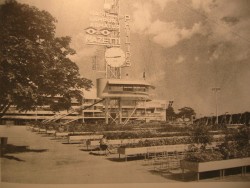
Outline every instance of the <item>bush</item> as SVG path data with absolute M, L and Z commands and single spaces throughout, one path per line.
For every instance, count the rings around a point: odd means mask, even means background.
M 191 152 L 186 155 L 185 160 L 195 162 L 201 162 L 216 161 L 221 160 L 223 159 L 223 155 L 218 151 L 208 150 L 203 151 L 205 150 L 201 151 L 203 152 Z
M 203 124 L 199 124 L 197 125 L 193 125 L 193 127 L 191 129 L 191 133 L 190 133 L 193 143 L 200 145 L 201 145 L 200 149 L 205 150 L 207 145 L 210 144 L 211 144 L 212 140 L 213 140 L 213 136 L 209 133 L 210 129 L 209 127 Z
M 225 159 L 237 158 L 248 157 L 250 156 L 250 146 L 249 141 L 250 131 L 249 127 L 245 126 L 242 127 L 238 129 L 233 132 L 227 133 L 225 139 L 224 143 L 222 143 L 219 147 L 219 148 Z

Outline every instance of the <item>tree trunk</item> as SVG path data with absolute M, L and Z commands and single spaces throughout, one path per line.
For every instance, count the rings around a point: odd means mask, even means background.
M 0 105 L 0 113 L 3 111 L 8 103 L 9 102 L 4 102 L 4 103 Z
M 9 103 L 6 104 L 1 107 L 0 115 L 0 119 L 5 115 L 11 104 Z

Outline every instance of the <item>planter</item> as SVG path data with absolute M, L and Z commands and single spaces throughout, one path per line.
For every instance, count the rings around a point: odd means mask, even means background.
M 250 164 L 250 159 L 249 157 L 247 158 L 232 159 L 216 161 L 202 162 L 194 162 L 183 160 L 180 163 L 182 171 L 184 174 L 184 170 L 187 169 L 189 170 L 197 173 L 197 180 L 199 180 L 199 173 L 204 172 L 218 170 L 220 170 L 220 176 L 224 177 L 224 170 L 227 169 L 231 168 L 242 167 L 242 174 L 245 174 L 246 172 L 246 166 L 249 166 Z
M 183 144 L 179 144 L 181 145 L 172 145 L 154 146 L 149 147 L 131 148 L 124 148 L 122 147 L 118 148 L 118 152 L 119 156 L 120 159 L 120 155 L 125 155 L 125 159 L 127 162 L 127 158 L 128 156 L 137 155 L 145 155 L 149 153 L 153 153 L 170 152 L 183 152 L 188 149 L 189 145 Z
M 148 138 L 132 139 L 120 139 L 112 140 L 108 140 L 108 144 L 111 145 L 117 145 L 119 146 L 127 144 L 138 144 L 139 142 L 149 140 L 147 141 L 153 140 L 151 141 L 157 140 L 166 139 L 169 137 L 156 137 L 152 138 Z M 94 141 L 87 142 L 87 146 L 89 147 L 90 146 L 98 146 L 100 144 L 99 141 L 93 140 Z
M 37 127 L 33 127 L 33 129 L 31 129 L 35 132 L 38 132 L 39 130 L 39 128 Z
M 68 136 L 70 134 L 67 132 L 56 132 L 55 135 L 56 138 L 63 138 Z
M 54 130 L 47 130 L 46 133 L 49 134 L 55 134 L 57 132 Z
M 68 136 L 68 143 L 81 143 L 88 140 L 99 140 L 103 138 L 103 135 L 81 135 L 77 136 Z
M 40 133 L 46 133 L 46 129 L 43 129 L 41 128 L 37 131 Z

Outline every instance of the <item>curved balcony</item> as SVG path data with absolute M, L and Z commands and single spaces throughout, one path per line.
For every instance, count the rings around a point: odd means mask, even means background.
M 137 99 L 146 100 L 150 100 L 149 94 L 149 90 L 154 87 L 152 86 L 143 80 L 144 81 L 138 80 L 140 81 L 132 80 L 113 79 L 109 79 L 99 78 L 101 79 L 97 79 L 97 96 L 101 98 L 118 98 L 134 100 L 139 100 Z

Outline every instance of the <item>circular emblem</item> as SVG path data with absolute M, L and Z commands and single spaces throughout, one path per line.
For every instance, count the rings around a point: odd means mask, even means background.
M 119 67 L 123 65 L 125 61 L 125 54 L 122 49 L 113 47 L 112 48 L 108 48 L 105 53 L 105 58 L 107 63 L 112 67 Z

